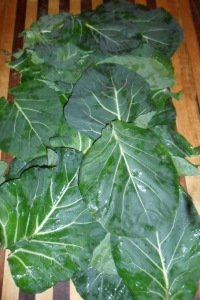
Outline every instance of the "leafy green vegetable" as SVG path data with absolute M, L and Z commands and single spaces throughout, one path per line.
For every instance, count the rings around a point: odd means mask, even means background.
M 111 56 L 98 63 L 112 63 L 119 64 L 126 67 L 131 70 L 134 71 L 140 75 L 148 82 L 152 89 L 163 89 L 170 86 L 174 85 L 174 77 L 173 68 L 171 62 L 159 53 L 158 53 L 149 46 L 143 44 L 142 47 L 136 48 L 136 50 L 129 53 L 125 55 Z
M 84 135 L 80 132 L 68 126 L 68 125 L 64 120 L 61 125 L 60 129 L 58 133 L 58 136 L 52 137 L 50 140 L 51 146 L 56 148 L 61 147 L 71 148 L 75 149 L 84 153 L 90 148 L 92 144 L 92 140 L 88 137 Z
M 149 85 L 138 75 L 120 66 L 106 64 L 87 70 L 75 86 L 69 101 L 66 106 L 65 113 L 67 121 L 70 126 L 89 136 L 91 138 L 95 139 L 101 135 L 101 131 L 107 124 L 116 119 L 128 122 L 132 122 L 141 114 L 147 113 L 151 110 L 151 106 L 149 102 L 150 92 Z
M 173 17 L 164 10 L 159 8 L 160 9 L 149 10 L 143 6 L 139 5 L 134 5 L 122 0 L 120 1 L 112 1 L 100 7 L 93 13 L 86 14 L 87 20 L 86 27 L 89 23 L 89 27 L 91 31 L 91 43 L 94 48 L 96 43 L 100 49 L 113 52 L 119 52 L 135 48 L 144 43 L 150 44 L 153 47 L 161 52 L 168 57 L 172 55 L 179 45 L 183 36 L 181 28 Z
M 162 139 L 162 141 L 168 149 L 171 155 L 179 176 L 187 176 L 200 175 L 200 173 L 196 166 L 192 164 L 187 160 L 184 158 L 193 156 L 198 155 L 198 150 L 197 148 L 193 148 L 189 143 L 182 135 L 171 129 L 170 129 L 166 126 L 157 126 L 154 128 L 154 132 Z
M 65 150 L 60 153 L 60 161 L 56 168 L 52 169 L 44 168 L 33 168 L 23 173 L 20 179 L 12 180 L 1 186 L 0 199 L 0 220 L 1 242 L 4 248 L 9 248 L 12 252 L 8 259 L 12 274 L 18 286 L 29 292 L 39 292 L 51 286 L 60 280 L 65 280 L 70 277 L 82 266 L 86 265 L 90 258 L 90 254 L 93 248 L 103 236 L 104 232 L 98 224 L 92 219 L 82 201 L 78 186 L 78 171 L 82 155 L 74 150 Z M 84 238 L 88 235 L 88 239 Z
M 153 228 L 172 214 L 177 205 L 178 199 L 178 180 L 176 172 L 171 159 L 166 149 L 154 133 L 149 130 L 140 129 L 131 124 L 122 123 L 117 121 L 103 131 L 102 136 L 92 147 L 85 156 L 81 167 L 80 180 L 80 189 L 85 201 L 96 217 L 107 230 L 113 233 L 130 236 L 145 235 L 147 228 Z
M 91 300 L 95 299 L 100 300 L 108 299 L 113 300 L 121 300 L 125 299 L 129 300 L 136 299 L 131 296 L 129 291 L 124 285 L 121 279 L 118 275 L 112 256 L 111 252 L 110 239 L 110 234 L 107 234 L 104 240 L 95 248 L 91 262 L 89 266 L 86 270 L 76 273 L 73 279 L 78 291 L 82 297 L 86 300 Z
M 22 159 L 27 160 L 46 154 L 46 146 L 49 146 L 49 138 L 55 135 L 58 129 L 62 115 L 62 106 L 57 94 L 42 83 L 32 82 L 27 82 L 20 85 L 11 90 L 15 100 L 13 103 L 9 103 L 5 100 L 0 100 L 0 129 L 1 133 L 0 138 L 0 145 L 1 149 Z
M 163 299 L 167 300 L 180 299 L 193 299 L 200 275 L 199 264 L 200 247 L 199 238 L 199 219 L 188 210 L 189 201 L 188 196 L 182 192 L 180 198 L 180 203 L 176 212 L 172 214 L 170 219 L 157 227 L 156 232 L 149 232 L 145 238 L 138 237 L 136 238 L 131 238 L 123 236 L 112 236 L 111 240 L 114 258 L 119 274 L 134 296 L 138 299 Z
M 193 300 L 199 277 L 199 217 L 189 209 L 188 195 L 179 188 L 179 175 L 200 175 L 197 167 L 188 161 L 189 156 L 200 156 L 200 147 L 193 148 L 183 137 L 175 131 L 176 113 L 171 98 L 179 100 L 183 92 L 171 92 L 170 87 L 175 84 L 174 72 L 170 58 L 182 40 L 182 30 L 174 18 L 162 8 L 150 10 L 141 5 L 135 5 L 125 0 L 114 0 L 99 6 L 96 10 L 76 15 L 65 13 L 54 16 L 44 16 L 24 32 L 24 48 L 15 53 L 9 67 L 18 71 L 20 76 L 20 84 L 10 91 L 14 99 L 9 103 L 3 97 L 0 102 L 0 149 L 14 156 L 8 171 L 6 163 L 0 161 L 0 247 L 9 249 L 11 253 L 8 259 L 13 278 L 20 289 L 32 293 L 38 293 L 52 286 L 59 281 L 72 279 L 84 300 L 171 300 L 176 299 Z

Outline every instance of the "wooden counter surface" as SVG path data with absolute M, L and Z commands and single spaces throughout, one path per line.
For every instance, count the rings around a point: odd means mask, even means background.
M 174 89 L 176 91 L 183 90 L 184 96 L 180 102 L 174 102 L 177 113 L 177 130 L 181 133 L 190 141 L 193 146 L 200 146 L 200 0 L 136 0 L 135 3 L 139 3 L 147 5 L 152 8 L 157 7 L 163 7 L 176 17 L 184 30 L 185 36 L 184 41 L 179 49 L 173 58 L 177 83 Z M 93 8 L 104 1 L 98 0 L 17 0 L 0 0 L 0 49 L 4 49 L 11 53 L 22 47 L 23 43 L 22 39 L 17 36 L 24 28 L 28 28 L 32 22 L 40 16 L 48 13 L 55 14 L 61 11 L 70 11 L 74 13 L 78 13 L 82 10 Z M 6 260 L 7 252 L 0 250 L 0 300 L 79 300 L 81 299 L 76 293 L 72 284 L 64 283 L 59 283 L 53 288 L 39 295 L 28 295 L 18 290 L 12 280 Z M 7 96 L 8 88 L 13 86 L 17 80 L 15 72 L 10 74 L 8 69 L 4 64 L 6 57 L 0 53 L 0 96 Z M 189 177 L 185 178 L 187 189 L 189 193 L 193 198 L 195 205 L 200 213 L 200 176 L 195 178 Z M 3 154 L 0 155 L 4 159 L 11 159 Z

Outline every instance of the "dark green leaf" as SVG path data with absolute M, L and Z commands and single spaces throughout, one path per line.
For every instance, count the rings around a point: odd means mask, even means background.
M 149 100 L 151 103 L 152 107 L 152 111 L 149 113 L 142 114 L 136 119 L 134 123 L 138 126 L 142 128 L 154 128 L 155 126 L 162 125 L 167 125 L 167 128 L 171 128 L 170 129 L 175 127 L 176 117 L 176 112 L 173 104 L 171 100 L 171 93 L 167 90 L 169 89 L 160 89 L 162 90 L 153 91 Z
M 94 222 L 83 202 L 78 187 L 78 173 L 82 155 L 74 150 L 61 151 L 59 165 L 53 169 L 43 168 L 32 168 L 23 173 L 20 179 L 12 180 L 0 186 L 0 222 L 1 242 L 4 248 L 9 248 L 12 252 L 8 259 L 12 274 L 17 285 L 24 290 L 33 293 L 40 292 L 55 284 L 58 280 L 65 280 L 71 277 L 74 272 L 87 265 L 93 250 L 105 234 L 98 223 Z
M 111 19 L 110 20 L 103 15 L 93 16 L 93 19 L 86 18 L 86 20 L 83 19 L 84 29 L 84 35 L 80 44 L 87 48 L 100 50 L 104 54 L 112 53 L 115 54 L 130 51 L 138 46 L 140 41 L 138 38 L 138 32 L 134 25 L 130 24 L 127 24 L 121 20 L 117 20 Z
M 189 176 L 200 175 L 199 171 L 196 166 L 192 164 L 184 158 L 198 155 L 199 157 L 200 153 L 198 153 L 197 148 L 192 147 L 192 145 L 180 134 L 176 131 L 168 128 L 168 126 L 155 126 L 154 131 L 159 137 L 168 149 L 172 157 L 175 166 L 180 177 L 181 176 Z
M 49 138 L 55 135 L 58 129 L 60 121 L 62 117 L 62 106 L 57 94 L 46 86 L 40 83 L 32 82 L 26 82 L 11 90 L 15 100 L 14 103 L 9 103 L 5 100 L 0 101 L 0 146 L 2 150 L 24 160 L 32 159 L 39 156 L 46 155 L 46 148 L 49 144 Z
M 59 41 L 57 40 L 68 42 L 73 40 L 77 42 L 81 39 L 82 35 L 82 24 L 80 20 L 79 16 L 76 16 L 65 13 L 60 14 L 52 16 L 50 15 L 46 16 L 42 16 L 37 22 L 33 23 L 30 29 L 24 32 L 25 48 L 33 49 L 37 45 L 40 43 L 45 43 L 43 44 L 51 43 Z
M 179 299 L 184 300 L 190 300 L 194 299 L 200 275 L 199 263 L 200 257 L 199 226 L 199 218 L 196 213 L 195 218 L 188 209 L 190 203 L 187 195 L 182 193 L 179 206 L 175 214 L 173 213 L 170 219 L 157 226 L 156 232 L 146 232 L 146 238 L 137 237 L 133 238 L 112 236 L 112 248 L 116 265 L 120 275 L 136 299 L 145 300 L 147 299 L 152 300 L 175 300 Z M 141 226 L 143 224 L 139 222 Z
M 85 69 L 90 65 L 92 61 L 90 58 L 92 51 L 86 51 L 82 50 L 78 47 L 71 43 L 66 43 L 58 41 L 60 42 L 49 44 L 51 45 L 41 44 L 37 45 L 36 50 L 35 50 L 38 57 L 43 59 L 44 63 L 51 67 L 49 67 L 48 73 L 45 74 L 45 78 L 54 81 L 62 81 L 68 83 L 75 83 L 79 78 L 82 74 Z
M 55 166 L 58 162 L 58 156 L 56 152 L 50 149 L 47 150 L 47 155 L 45 156 L 39 157 L 27 162 L 28 161 L 21 160 L 16 158 L 11 161 L 9 168 L 9 172 L 7 178 L 11 179 L 15 178 L 19 178 L 23 172 L 31 167 L 46 166 L 50 167 Z
M 182 158 L 189 157 L 197 155 L 200 155 L 200 153 L 198 153 L 197 148 L 194 148 L 181 134 L 174 130 L 170 129 L 166 126 L 158 126 L 154 128 L 154 132 L 161 138 L 163 142 L 168 149 L 172 155 L 182 157 Z
M 101 131 L 107 124 L 116 119 L 128 122 L 132 122 L 141 114 L 148 113 L 151 109 L 151 104 L 149 103 L 150 91 L 149 86 L 144 79 L 135 73 L 130 71 L 123 67 L 115 65 L 103 64 L 95 68 L 89 69 L 85 72 L 75 86 L 70 99 L 66 106 L 65 111 L 66 119 L 70 126 L 87 135 L 91 138 L 95 139 L 101 135 Z
M 90 209 L 106 229 L 117 234 L 124 234 L 130 236 L 145 235 L 147 228 L 153 228 L 172 214 L 176 207 L 179 195 L 178 188 L 178 178 L 172 161 L 166 149 L 154 133 L 147 129 L 142 129 L 137 127 L 132 124 L 128 124 L 117 121 L 112 124 L 112 128 L 108 127 L 103 131 L 102 137 L 98 139 L 87 153 L 83 161 L 80 174 L 80 188 L 85 201 Z
M 87 24 L 95 28 L 90 30 L 93 35 L 93 43 L 91 40 L 91 45 L 94 49 L 96 43 L 100 49 L 113 52 L 113 48 L 117 52 L 131 50 L 135 48 L 140 44 L 145 43 L 162 52 L 165 56 L 170 57 L 175 51 L 180 44 L 183 36 L 182 30 L 176 20 L 167 12 L 163 9 L 148 10 L 145 6 L 138 5 L 134 5 L 126 1 L 112 1 L 103 5 L 92 13 L 86 14 Z M 127 40 L 133 43 L 127 45 Z M 122 22 L 119 28 L 116 26 Z M 112 41 L 112 48 L 109 46 Z M 124 37 L 124 43 L 122 42 Z M 109 26 L 105 25 L 109 24 Z
M 124 285 L 116 270 L 114 262 L 112 257 L 110 243 L 110 236 L 108 233 L 105 238 L 97 247 L 94 251 L 92 260 L 90 264 L 86 270 L 76 273 L 73 279 L 76 286 L 77 290 L 83 298 L 85 300 L 103 300 L 107 299 L 112 300 L 130 300 L 134 299 L 131 295 L 129 291 Z
M 112 63 L 119 64 L 126 67 L 131 70 L 134 71 L 143 77 L 149 84 L 152 89 L 163 89 L 171 86 L 175 84 L 173 68 L 171 62 L 163 56 L 155 51 L 150 47 L 144 44 L 143 46 L 136 49 L 136 50 L 124 55 L 110 56 L 99 63 Z

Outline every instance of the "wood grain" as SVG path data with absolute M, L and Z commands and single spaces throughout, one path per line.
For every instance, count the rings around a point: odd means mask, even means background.
M 187 0 L 182 1 L 178 0 L 171 1 L 163 0 L 157 0 L 157 6 L 164 7 L 177 19 L 184 29 L 184 40 L 181 46 L 173 57 L 173 63 L 175 70 L 176 84 L 173 89 L 175 91 L 181 90 L 184 92 L 184 96 L 179 102 L 173 101 L 177 112 L 177 120 L 176 122 L 178 131 L 186 137 L 193 146 L 197 146 L 200 145 L 200 118 L 199 105 L 197 99 L 198 92 L 197 83 L 197 72 L 199 71 L 194 72 L 194 61 L 195 59 L 196 69 L 200 69 L 200 60 L 198 56 L 200 55 L 199 51 L 200 51 L 196 32 L 194 26 L 189 4 Z M 186 177 L 187 191 L 191 196 L 198 211 L 200 214 L 200 176 L 198 177 Z M 192 52 L 194 48 L 194 52 Z
M 13 0 L 15 1 L 10 1 L 6 3 L 6 1 L 1 1 L 0 8 L 0 20 L 1 24 L 0 29 L 0 49 L 4 49 L 10 53 L 12 53 L 13 45 L 14 33 L 16 14 L 17 4 L 17 0 Z M 1 276 L 0 277 L 0 293 L 1 291 L 0 297 L 4 300 L 14 300 L 18 294 L 18 290 L 15 285 L 10 275 L 6 260 L 8 253 L 8 251 L 5 256 L 5 251 L 0 250 L 0 267 L 3 269 L 0 269 Z M 8 92 L 9 80 L 9 70 L 5 65 L 5 61 L 9 61 L 11 56 L 7 56 L 0 52 L 0 90 L 1 96 L 7 97 Z M 10 293 L 14 297 L 10 298 Z M 1 158 L 3 159 L 2 153 Z M 3 279 L 2 277 L 3 274 Z
M 81 0 L 70 0 L 70 12 L 74 14 L 79 14 L 81 10 Z

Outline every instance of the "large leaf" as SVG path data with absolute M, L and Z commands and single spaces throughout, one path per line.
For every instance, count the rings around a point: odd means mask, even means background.
M 112 41 L 114 49 L 114 42 L 116 51 L 133 49 L 137 47 L 136 43 L 141 44 L 145 43 L 149 44 L 156 49 L 160 51 L 165 55 L 169 57 L 173 54 L 181 42 L 183 34 L 181 28 L 173 17 L 163 9 L 148 10 L 145 6 L 131 4 L 124 0 L 120 1 L 111 1 L 111 2 L 101 6 L 95 11 L 87 15 L 87 24 L 88 24 L 95 29 L 90 28 L 93 35 L 93 43 L 91 43 L 94 48 L 96 44 L 105 51 L 105 50 L 110 51 L 109 45 Z M 130 37 L 129 41 L 132 41 L 132 46 L 121 49 L 120 47 L 123 42 L 121 39 L 122 32 L 125 36 Z M 121 21 L 123 25 L 118 28 L 115 26 Z M 127 27 L 127 32 L 123 32 L 126 25 Z M 102 48 L 102 41 L 103 37 L 105 41 Z M 127 42 L 125 38 L 125 46 Z M 111 26 L 107 26 L 108 23 Z
M 87 265 L 94 248 L 104 236 L 104 232 L 98 224 L 94 222 L 83 202 L 78 187 L 78 173 L 82 155 L 74 150 L 61 151 L 60 161 L 57 167 L 52 169 L 44 168 L 32 168 L 23 173 L 20 179 L 12 180 L 3 184 L 0 188 L 0 221 L 1 243 L 4 247 L 11 250 L 11 254 L 8 259 L 12 274 L 17 285 L 23 290 L 34 293 L 44 290 L 61 280 L 65 280 L 71 277 L 74 272 Z
M 138 32 L 134 25 L 130 24 L 126 24 L 125 22 L 118 19 L 116 20 L 112 19 L 110 20 L 103 15 L 99 15 L 92 18 L 92 19 L 88 18 L 84 19 L 83 18 L 84 34 L 82 38 L 81 45 L 86 48 L 100 50 L 104 54 L 112 53 L 114 54 L 126 52 L 136 48 L 139 44 L 140 40 L 138 38 Z
M 102 64 L 96 67 L 97 68 L 88 69 L 77 83 L 74 88 L 70 99 L 66 106 L 65 111 L 66 119 L 70 126 L 94 139 L 100 136 L 102 130 L 107 124 L 116 119 L 128 122 L 132 122 L 141 114 L 148 113 L 151 109 L 151 105 L 149 102 L 150 91 L 149 86 L 144 79 L 135 73 L 130 71 L 123 67 L 115 65 Z
M 24 32 L 24 37 L 25 47 L 30 49 L 34 49 L 34 47 L 40 43 L 44 43 L 44 44 L 56 42 L 60 40 L 67 42 L 69 41 L 74 41 L 78 42 L 82 36 L 82 24 L 79 16 L 75 16 L 67 13 L 63 13 L 61 14 L 52 16 L 52 15 L 43 16 L 36 22 L 32 24 L 30 29 Z
M 75 83 L 79 78 L 92 61 L 90 58 L 92 51 L 85 51 L 76 46 L 72 43 L 66 43 L 59 41 L 60 42 L 49 44 L 41 44 L 37 45 L 36 50 L 35 50 L 38 57 L 43 59 L 44 62 L 50 66 L 46 75 L 46 79 L 53 81 L 62 81 L 68 83 Z M 57 69 L 57 74 L 56 72 Z
M 32 159 L 39 156 L 46 154 L 46 148 L 49 144 L 49 138 L 55 135 L 58 129 L 60 121 L 62 117 L 62 106 L 58 96 L 55 92 L 43 84 L 35 82 L 26 82 L 11 90 L 15 100 L 13 103 L 9 103 L 5 100 L 0 101 L 0 146 L 2 150 L 24 160 Z
M 110 240 L 110 236 L 108 233 L 105 238 L 96 248 L 93 253 L 93 256 L 90 264 L 87 269 L 76 273 L 73 278 L 73 282 L 75 283 L 77 290 L 80 294 L 85 300 L 103 300 L 107 299 L 112 300 L 130 300 L 134 299 L 131 295 L 129 291 L 125 286 L 122 281 L 122 280 L 118 275 L 112 256 L 111 251 Z
M 181 194 L 180 203 L 176 213 L 173 213 L 170 219 L 158 225 L 156 231 L 152 233 L 146 232 L 146 237 L 142 238 L 138 237 L 132 238 L 121 236 L 113 236 L 111 240 L 114 257 L 119 273 L 125 283 L 129 288 L 136 299 L 145 300 L 147 299 L 152 300 L 175 300 L 179 299 L 184 300 L 190 300 L 194 299 L 200 275 L 199 263 L 200 259 L 199 224 L 199 218 L 196 213 L 194 217 L 188 209 L 190 200 L 186 194 Z
M 171 86 L 175 84 L 173 68 L 171 62 L 159 53 L 150 47 L 146 45 L 142 45 L 142 46 L 131 52 L 127 54 L 119 55 L 112 56 L 108 57 L 99 63 L 112 63 L 119 64 L 126 67 L 131 70 L 136 72 L 144 78 L 148 82 L 152 89 L 163 89 Z
M 142 129 L 137 127 L 132 124 L 128 124 L 117 121 L 112 124 L 112 127 L 108 126 L 102 133 L 102 137 L 98 139 L 87 153 L 83 161 L 80 174 L 80 188 L 85 201 L 90 209 L 107 230 L 114 233 L 120 234 L 122 233 L 129 236 L 146 235 L 146 228 L 153 228 L 172 214 L 177 205 L 179 195 L 178 186 L 178 178 L 172 161 L 166 149 L 154 133 L 147 129 Z

